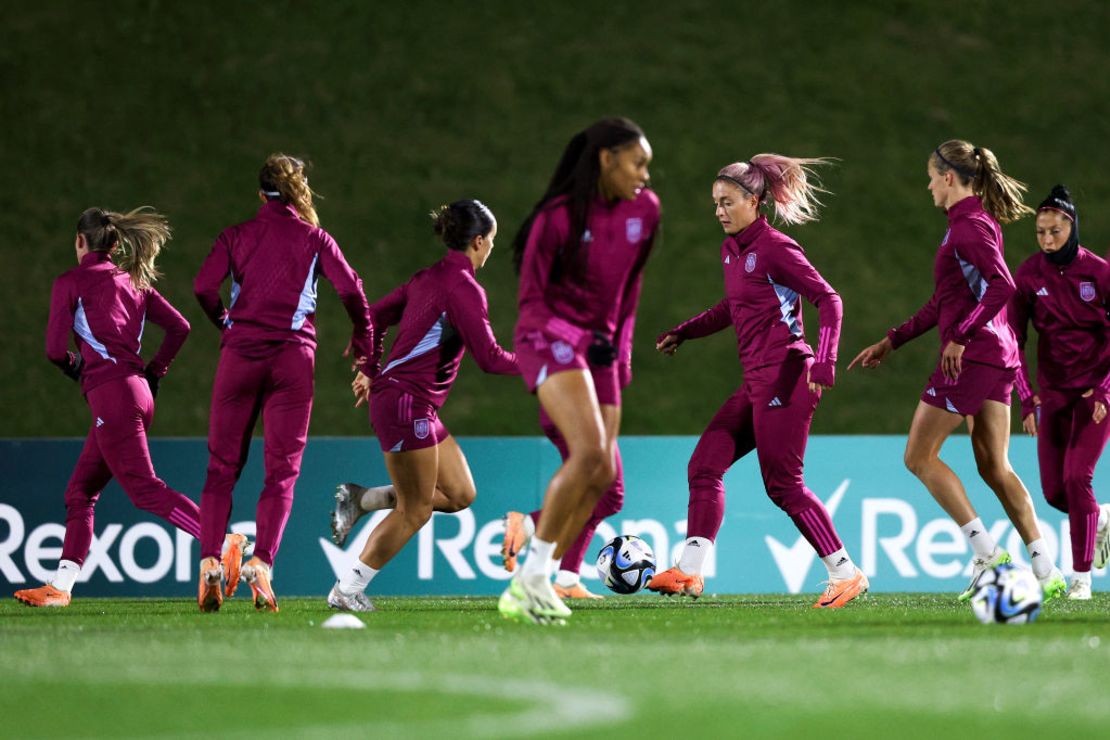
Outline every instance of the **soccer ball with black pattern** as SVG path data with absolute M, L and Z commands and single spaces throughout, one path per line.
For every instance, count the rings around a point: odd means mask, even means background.
M 608 588 L 619 594 L 632 594 L 642 589 L 655 574 L 656 564 L 653 552 L 648 544 L 641 538 L 631 535 L 621 535 L 611 540 L 600 550 L 597 560 L 597 568 L 598 574 Z
M 1023 624 L 1033 622 L 1040 613 L 1043 597 L 1041 586 L 1032 572 L 1028 569 L 1016 567 L 1011 564 L 1004 564 L 985 571 L 977 583 L 977 589 L 971 600 L 972 609 L 979 621 L 985 624 Z

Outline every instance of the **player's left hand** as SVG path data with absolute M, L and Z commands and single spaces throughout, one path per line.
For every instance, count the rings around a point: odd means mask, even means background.
M 835 382 L 835 364 L 831 362 L 826 361 L 824 362 L 815 362 L 807 371 L 807 381 L 810 391 L 815 394 L 821 391 L 826 391 L 831 389 Z
M 953 341 L 949 341 L 945 347 L 941 357 L 942 371 L 945 377 L 953 381 L 957 379 L 962 369 L 962 356 L 966 347 Z
M 1101 423 L 1107 417 L 1107 406 L 1105 402 L 1101 400 L 1097 400 L 1093 402 L 1094 408 L 1092 418 L 1095 424 Z M 1086 399 L 1094 394 L 1094 389 L 1090 389 L 1082 395 Z
M 356 400 L 355 405 L 355 409 L 368 402 L 369 397 L 372 385 L 372 379 L 360 371 L 356 375 L 351 385 L 352 391 Z

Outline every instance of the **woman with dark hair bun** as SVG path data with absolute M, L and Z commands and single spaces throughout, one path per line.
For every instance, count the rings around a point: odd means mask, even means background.
M 369 401 L 371 421 L 381 446 L 392 485 L 366 489 L 353 483 L 339 486 L 332 520 L 333 538 L 342 545 L 357 520 L 370 510 L 393 508 L 383 521 L 372 531 L 359 557 L 336 583 L 326 599 L 330 607 L 347 611 L 371 611 L 375 609 L 364 592 L 370 581 L 429 519 L 433 511 L 454 512 L 467 508 L 476 496 L 475 484 L 463 453 L 438 416 L 457 374 L 463 353 L 467 350 L 486 373 L 519 375 L 515 356 L 498 345 L 489 322 L 486 294 L 474 275 L 485 264 L 493 248 L 498 225 L 491 211 L 478 200 L 460 200 L 434 211 L 434 231 L 448 249 L 446 257 L 421 271 L 369 308 L 376 341 L 366 369 L 358 373 L 352 385 L 357 407 Z M 379 369 L 386 329 L 398 324 L 398 333 L 384 368 Z
M 563 453 L 563 463 L 549 483 L 538 518 L 510 512 L 503 553 L 506 567 L 515 567 L 515 554 L 530 534 L 529 555 L 500 599 L 499 609 L 505 617 L 527 623 L 558 624 L 571 614 L 550 583 L 555 564 L 569 552 L 567 565 L 576 569 L 581 562 L 583 530 L 619 508 L 622 491 L 614 485 L 619 458 L 616 444 L 620 421 L 620 391 L 631 379 L 632 336 L 643 267 L 651 251 L 661 217 L 658 197 L 647 189 L 652 150 L 641 128 L 626 118 L 603 119 L 576 134 L 567 145 L 546 190 L 514 239 L 514 261 L 520 275 L 519 317 L 513 339 L 525 384 L 540 400 L 542 425 Z M 524 530 L 534 521 L 534 533 Z
M 1110 504 L 1099 505 L 1091 488 L 1095 467 L 1110 435 L 1110 423 L 1104 423 L 1110 401 L 1110 321 L 1106 318 L 1110 299 L 1110 267 L 1105 260 L 1079 245 L 1079 218 L 1067 188 L 1058 184 L 1037 209 L 1036 236 L 1040 250 L 1024 261 L 1015 274 L 1016 289 L 1010 303 L 1010 321 L 1020 349 L 1021 366 L 1016 381 L 1022 405 L 1023 429 L 1038 440 L 1038 453 L 1043 494 L 1050 505 L 1068 514 L 1074 574 L 1067 593 L 1069 600 L 1091 599 L 1091 567 L 1104 568 L 1110 560 Z M 1038 332 L 1037 377 L 1041 392 L 1036 393 L 1030 380 L 1024 351 L 1029 321 Z

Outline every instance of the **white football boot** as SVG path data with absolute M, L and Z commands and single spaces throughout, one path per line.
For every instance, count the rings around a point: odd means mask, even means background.
M 1089 572 L 1085 574 L 1073 574 L 1067 593 L 1068 600 L 1091 600 L 1092 596 L 1090 574 Z
M 1110 504 L 1101 504 L 1100 510 L 1106 513 L 1107 526 L 1099 527 L 1096 532 L 1095 547 L 1093 562 L 1093 568 L 1105 568 L 1110 560 Z
M 340 589 L 340 585 L 337 581 L 327 596 L 327 603 L 330 608 L 348 612 L 370 612 L 377 610 L 364 592 L 360 591 L 354 594 L 347 594 Z
M 340 546 L 344 545 L 354 525 L 365 513 L 361 508 L 360 502 L 362 495 L 368 489 L 355 483 L 346 483 L 338 485 L 335 494 L 335 507 L 331 514 L 331 526 L 333 542 Z

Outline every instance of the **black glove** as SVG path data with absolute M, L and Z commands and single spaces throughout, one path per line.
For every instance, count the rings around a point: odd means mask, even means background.
M 68 353 L 71 359 L 70 363 L 67 367 L 62 369 L 62 372 L 68 377 L 76 382 L 79 382 L 84 363 L 83 356 L 78 353 Z
M 149 368 L 144 370 L 144 376 L 149 386 L 152 398 L 156 398 L 158 394 L 160 378 L 153 373 Z
M 612 343 L 611 339 L 603 332 L 595 331 L 593 334 L 593 339 L 587 349 L 587 359 L 590 365 L 601 367 L 610 367 L 614 363 L 619 353 Z

